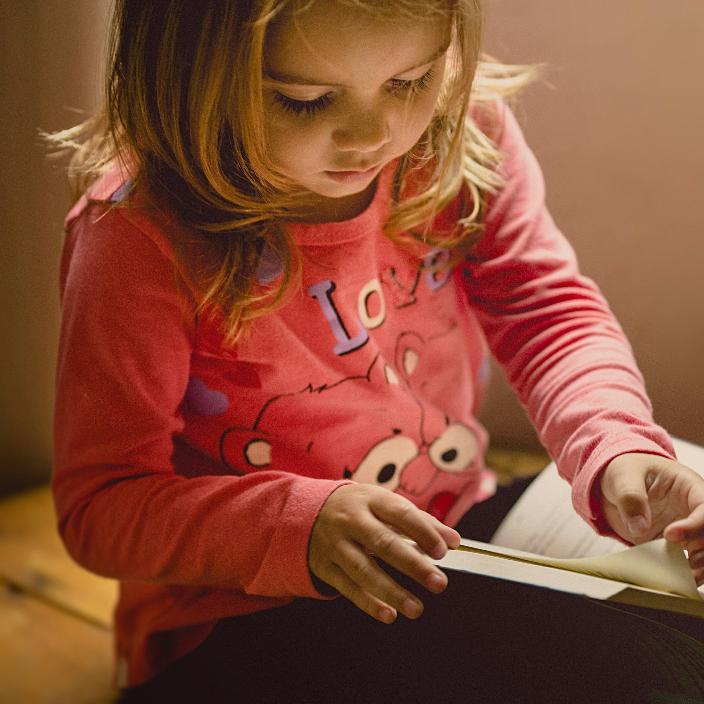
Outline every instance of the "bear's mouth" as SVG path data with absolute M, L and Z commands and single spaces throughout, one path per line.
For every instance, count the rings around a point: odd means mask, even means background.
M 449 511 L 455 503 L 458 497 L 458 495 L 448 491 L 444 491 L 437 494 L 429 501 L 428 512 L 440 521 L 443 521 Z

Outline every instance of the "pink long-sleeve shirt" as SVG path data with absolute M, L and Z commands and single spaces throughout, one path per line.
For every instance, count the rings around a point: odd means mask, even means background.
M 579 274 L 573 252 L 545 209 L 542 174 L 511 113 L 503 109 L 500 135 L 505 185 L 488 204 L 485 233 L 464 262 L 450 271 L 435 266 L 447 253 L 429 248 L 418 257 L 394 245 L 381 231 L 389 210 L 393 164 L 382 172 L 373 201 L 362 214 L 346 222 L 290 226 L 303 255 L 302 283 L 283 308 L 258 320 L 244 341 L 227 348 L 215 321 L 191 321 L 191 290 L 174 261 L 171 240 L 184 227 L 171 214 L 140 207 L 118 207 L 127 189 L 118 170 L 105 176 L 69 212 L 61 270 L 62 320 L 56 393 L 54 493 L 62 536 L 73 558 L 92 571 L 121 580 L 115 619 L 119 685 L 143 682 L 202 641 L 218 619 L 281 605 L 296 597 L 322 598 L 312 582 L 307 563 L 308 542 L 317 513 L 331 492 L 348 481 L 373 482 L 403 495 L 450 525 L 488 492 L 483 456 L 488 436 L 474 416 L 486 373 L 486 344 L 501 363 L 563 476 L 572 483 L 575 509 L 598 529 L 600 517 L 591 492 L 596 475 L 614 456 L 634 451 L 674 456 L 668 436 L 652 419 L 650 404 L 627 341 L 594 283 Z M 256 277 L 264 286 L 280 275 L 280 262 L 265 254 Z M 449 227 L 464 213 L 461 196 L 437 217 L 436 227 Z

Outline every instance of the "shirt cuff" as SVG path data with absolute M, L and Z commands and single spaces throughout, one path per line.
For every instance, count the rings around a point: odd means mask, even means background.
M 674 449 L 669 438 L 662 445 L 650 439 L 639 436 L 635 437 L 630 436 L 618 438 L 600 448 L 589 457 L 588 461 L 576 477 L 572 489 L 572 499 L 574 507 L 578 514 L 588 522 L 598 534 L 623 540 L 619 537 L 607 522 L 602 509 L 602 499 L 599 481 L 601 474 L 612 460 L 621 455 L 629 453 L 640 453 L 657 455 L 667 459 L 676 460 Z
M 326 593 L 317 588 L 309 568 L 308 556 L 311 534 L 321 508 L 331 493 L 341 486 L 352 483 L 348 480 L 333 481 L 298 476 L 295 491 L 291 492 L 285 510 L 281 515 L 281 522 L 277 529 L 268 553 L 266 564 L 259 577 L 249 588 L 253 593 L 265 594 L 275 592 L 299 597 L 330 598 L 337 594 Z M 278 587 L 272 583 L 266 584 L 266 582 L 278 582 Z

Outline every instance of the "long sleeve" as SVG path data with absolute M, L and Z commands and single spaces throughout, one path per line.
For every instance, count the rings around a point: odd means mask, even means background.
M 117 579 L 179 585 L 204 585 L 231 587 L 260 596 L 317 595 L 307 567 L 307 550 L 311 527 L 324 500 L 341 482 L 267 471 L 238 476 L 225 474 L 187 478 L 173 472 L 174 438 L 184 426 L 179 408 L 187 389 L 194 334 L 188 320 L 188 302 L 184 287 L 179 285 L 164 237 L 136 227 L 117 210 L 99 206 L 84 206 L 81 215 L 70 220 L 62 265 L 62 312 L 55 409 L 55 463 L 53 486 L 60 532 L 71 555 L 89 570 Z
M 506 183 L 489 205 L 485 233 L 458 277 L 476 311 L 491 348 L 538 431 L 541 440 L 555 460 L 561 475 L 572 483 L 574 508 L 599 530 L 606 530 L 592 496 L 593 480 L 611 459 L 626 452 L 647 452 L 673 458 L 671 442 L 665 431 L 653 422 L 651 406 L 630 347 L 620 327 L 594 282 L 579 273 L 573 250 L 553 222 L 545 206 L 543 176 L 510 110 L 501 108 L 499 145 L 505 156 L 501 171 Z

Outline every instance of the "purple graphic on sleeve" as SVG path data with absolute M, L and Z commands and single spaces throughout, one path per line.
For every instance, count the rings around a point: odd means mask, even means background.
M 222 414 L 227 410 L 229 403 L 226 394 L 220 391 L 211 389 L 199 378 L 192 377 L 189 382 L 186 392 L 185 400 L 190 409 L 195 413 L 202 416 L 213 416 Z

